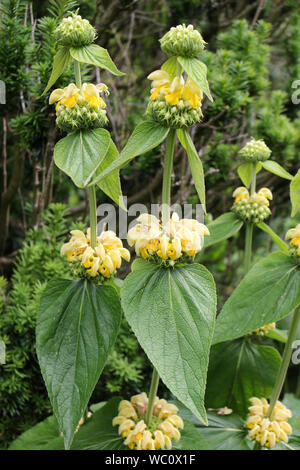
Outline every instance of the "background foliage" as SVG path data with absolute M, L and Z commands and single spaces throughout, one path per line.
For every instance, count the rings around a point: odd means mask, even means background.
M 52 1 L 2 0 L 0 8 L 0 79 L 6 83 L 6 105 L 0 105 L 1 168 L 0 237 L 0 337 L 7 345 L 7 364 L 0 367 L 0 445 L 5 447 L 14 436 L 49 414 L 50 408 L 36 359 L 34 344 L 35 315 L 40 295 L 47 280 L 62 274 L 69 275 L 65 261 L 59 257 L 59 248 L 71 227 L 87 225 L 87 196 L 84 190 L 76 190 L 71 181 L 53 165 L 53 146 L 60 137 L 55 126 L 54 109 L 48 105 L 48 96 L 41 96 L 49 77 L 53 58 L 57 49 L 53 34 L 56 25 L 66 12 L 77 5 L 81 14 L 89 19 L 98 31 L 97 43 L 108 49 L 119 69 L 128 74 L 123 78 L 117 78 L 89 66 L 84 69 L 84 79 L 106 82 L 111 91 L 108 108 L 109 129 L 118 148 L 122 148 L 135 125 L 140 122 L 145 111 L 150 87 L 146 77 L 166 59 L 159 47 L 158 39 L 172 26 L 184 22 L 199 28 L 208 44 L 202 59 L 207 65 L 214 102 L 203 101 L 204 120 L 193 128 L 192 135 L 206 172 L 208 221 L 231 208 L 233 188 L 240 184 L 236 171 L 239 162 L 237 152 L 250 136 L 264 139 L 273 152 L 272 157 L 294 175 L 299 165 L 300 135 L 300 120 L 299 107 L 291 102 L 293 80 L 300 79 L 300 16 L 298 0 L 276 1 L 146 0 L 138 2 L 133 0 Z M 148 365 L 125 321 L 122 325 L 116 348 L 95 391 L 93 402 L 105 399 L 114 393 L 125 395 L 142 389 Z M 137 202 L 158 202 L 162 178 L 161 159 L 163 148 L 158 148 L 138 158 L 124 168 L 121 173 L 123 191 L 128 197 L 128 205 Z M 237 236 L 206 250 L 200 259 L 215 275 L 222 304 L 241 277 L 242 238 Z M 282 236 L 291 225 L 288 182 L 263 171 L 258 176 L 258 186 L 269 186 L 275 195 L 270 223 Z M 185 153 L 177 150 L 175 157 L 172 201 L 181 204 L 198 202 Z M 274 248 L 265 235 L 258 231 L 255 235 L 256 260 Z M 55 85 L 60 88 L 73 80 L 72 70 L 67 70 Z M 98 191 L 98 203 L 108 200 Z

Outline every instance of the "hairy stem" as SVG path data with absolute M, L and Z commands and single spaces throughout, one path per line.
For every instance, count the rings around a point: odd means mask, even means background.
M 254 227 L 253 223 L 247 222 L 246 225 L 245 249 L 244 258 L 244 266 L 245 274 L 247 274 L 249 270 L 251 265 L 252 249 L 253 228 Z
M 90 241 L 92 249 L 96 246 L 97 242 L 97 213 L 96 194 L 95 185 L 88 188 L 89 194 L 90 216 L 91 241 Z M 74 60 L 75 83 L 78 88 L 81 88 L 82 83 L 81 78 L 81 73 L 80 62 Z
M 290 361 L 292 353 L 292 348 L 294 340 L 295 340 L 300 320 L 300 305 L 295 309 L 289 330 L 288 335 L 287 342 L 286 342 L 281 365 L 276 381 L 270 400 L 270 404 L 268 412 L 268 417 L 271 417 L 274 410 L 274 408 L 282 390 L 286 376 Z
M 90 187 L 89 188 L 89 195 L 90 215 L 90 223 L 91 235 L 91 239 L 90 243 L 92 248 L 96 248 L 95 247 L 97 243 L 97 211 L 96 196 L 95 185 L 94 185 Z
M 155 368 L 153 368 L 153 372 L 150 389 L 148 399 L 148 406 L 145 418 L 145 421 L 148 426 L 151 421 L 151 420 L 153 413 L 154 404 L 155 398 L 157 394 L 157 391 L 159 383 L 159 377 L 158 373 Z
M 254 195 L 254 194 L 256 190 L 256 163 L 254 163 L 252 168 L 252 176 L 251 185 L 250 194 L 253 195 Z
M 80 62 L 74 59 L 74 63 L 75 79 L 76 86 L 79 88 L 81 88 L 82 83 L 81 78 L 81 73 Z
M 166 150 L 164 162 L 163 178 L 162 199 L 162 221 L 163 225 L 167 224 L 169 220 L 170 216 L 171 194 L 171 176 L 173 163 L 173 159 L 176 139 L 176 130 L 170 129 L 169 133 L 166 140 Z
M 253 232 L 254 224 L 251 222 L 246 222 L 246 232 L 245 241 L 244 262 L 244 268 L 245 274 L 247 274 L 249 270 L 251 265 L 252 251 L 252 246 Z M 256 164 L 254 163 L 252 167 L 252 173 L 251 186 L 250 193 L 252 196 L 255 192 L 256 188 Z

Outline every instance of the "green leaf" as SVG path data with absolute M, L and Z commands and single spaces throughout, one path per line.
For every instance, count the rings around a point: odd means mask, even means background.
M 265 170 L 266 170 L 278 176 L 285 179 L 292 180 L 293 178 L 293 176 L 288 172 L 279 164 L 276 162 L 272 160 L 266 160 L 268 161 L 261 162 L 261 164 Z
M 178 443 L 172 441 L 172 450 L 211 450 L 211 446 L 200 434 L 195 426 L 188 420 L 184 419 L 184 428 L 180 431 L 181 437 Z
M 61 437 L 58 425 L 57 420 L 54 416 L 50 416 L 45 420 L 39 423 L 23 433 L 10 445 L 9 450 L 64 450 L 64 444 L 63 437 Z
M 300 208 L 300 171 L 299 169 L 297 173 L 295 176 L 292 180 L 290 187 L 290 195 L 292 206 L 292 212 L 291 216 L 294 217 Z
M 201 419 L 205 422 L 206 418 L 205 410 L 203 401 L 204 397 L 210 346 L 213 332 L 216 307 L 216 295 L 214 281 L 209 271 L 201 265 L 195 264 L 175 267 L 170 269 L 144 261 L 144 267 L 140 266 L 127 277 L 121 290 L 122 305 L 127 319 L 137 338 L 165 384 L 175 396 L 187 406 Z
M 128 450 L 128 447 L 123 445 L 123 440 L 118 433 L 118 426 L 112 426 L 112 421 L 114 417 L 118 415 L 118 406 L 122 398 L 118 397 L 115 397 L 111 399 L 88 419 L 75 436 L 71 449 L 76 450 Z
M 91 130 L 81 131 L 70 134 L 59 141 L 55 146 L 54 153 L 54 157 L 56 165 L 69 176 L 78 187 L 83 188 L 88 184 L 107 154 L 111 141 L 109 132 L 104 129 L 97 129 L 95 130 Z
M 170 129 L 161 126 L 161 125 L 151 120 L 148 120 L 137 125 L 121 153 L 117 159 L 94 179 L 93 183 L 98 183 L 114 171 L 121 168 L 137 156 L 151 150 L 159 145 L 166 137 Z
M 115 170 L 115 171 L 111 173 L 104 179 L 98 184 L 99 188 L 117 204 L 123 209 L 126 210 L 124 204 L 119 175 L 119 170 Z M 114 142 L 110 139 L 110 144 L 107 152 L 104 158 L 98 167 L 95 173 L 94 178 L 95 178 L 108 167 L 118 158 L 119 154 Z
M 240 230 L 243 225 L 243 221 L 236 216 L 233 212 L 229 212 L 223 214 L 207 225 L 210 232 L 210 236 L 204 237 L 204 247 L 208 247 L 220 242 L 221 241 L 229 238 L 235 235 Z
M 107 70 L 113 74 L 117 76 L 121 76 L 125 75 L 124 73 L 119 71 L 112 60 L 107 50 L 95 44 L 91 44 L 91 45 L 75 48 L 74 47 L 70 48 L 70 53 L 73 59 L 83 63 L 87 63 L 96 66 L 100 67 Z
M 192 422 L 194 426 L 198 429 L 199 434 L 209 443 L 213 450 L 250 450 L 248 439 L 246 439 L 247 434 L 244 426 L 244 422 L 237 414 L 223 415 L 219 415 L 215 412 L 207 412 L 208 422 L 208 427 L 204 426 L 187 408 L 180 403 L 174 402 L 179 409 L 179 413 L 181 417 Z
M 205 184 L 203 166 L 192 140 L 190 136 L 186 130 L 177 129 L 177 135 L 179 140 L 186 151 L 191 169 L 192 175 L 197 192 L 204 209 L 204 212 L 206 212 L 205 203 Z
M 224 306 L 217 319 L 215 333 L 213 343 L 217 343 L 240 337 L 260 327 L 276 321 L 288 315 L 300 302 L 300 270 L 299 266 L 295 265 L 292 258 L 280 252 L 276 252 L 271 254 L 254 265 L 227 301 Z
M 289 252 L 287 244 L 272 230 L 270 226 L 269 226 L 263 222 L 261 222 L 256 225 L 260 228 L 260 229 L 266 232 L 277 245 L 280 249 L 280 250 L 286 254 L 290 253 Z
M 67 47 L 62 47 L 57 53 L 54 58 L 52 72 L 47 85 L 42 95 L 42 96 L 51 88 L 61 75 L 64 71 L 68 65 L 70 61 L 70 55 L 69 48 Z
M 87 419 L 76 434 L 72 443 L 71 450 L 130 450 L 123 443 L 124 439 L 118 435 L 118 426 L 112 426 L 112 421 L 114 417 L 118 415 L 118 406 L 121 400 L 119 397 L 115 397 L 106 402 L 90 406 L 90 408 L 93 412 L 92 417 Z M 61 437 L 56 418 L 53 415 L 24 433 L 12 443 L 9 450 L 63 450 L 63 438 Z M 210 449 L 210 445 L 199 433 L 196 427 L 188 421 L 184 419 L 184 429 L 180 430 L 181 438 L 178 443 L 173 442 L 173 449 L 188 450 L 206 450 Z
M 228 342 L 221 343 L 212 347 L 211 352 L 207 379 L 206 398 L 206 406 L 213 408 L 220 408 L 227 406 L 244 418 L 248 415 L 249 399 L 254 396 L 263 397 L 269 397 L 273 389 L 281 361 L 281 357 L 276 349 L 270 346 L 263 346 L 251 343 L 248 337 Z
M 238 174 L 240 178 L 244 185 L 248 188 L 250 185 L 252 178 L 253 163 L 249 162 L 242 164 L 238 169 Z M 257 163 L 256 166 L 256 173 L 258 173 L 262 167 L 261 163 Z
M 108 357 L 112 350 L 117 334 L 121 319 L 121 309 L 118 295 L 112 286 L 97 286 L 88 280 L 75 281 L 58 279 L 50 282 L 43 293 L 37 317 L 37 353 L 41 369 L 52 405 L 60 427 L 64 434 L 66 448 L 70 447 L 75 430 L 87 406 L 90 397 Z
M 207 79 L 207 69 L 206 65 L 197 58 L 193 58 L 183 57 L 179 56 L 177 59 L 180 64 L 189 77 L 194 81 L 207 96 L 212 102 L 213 100 L 209 89 L 209 85 Z
M 170 78 L 170 82 L 171 81 L 176 77 L 179 63 L 178 65 L 177 57 L 173 56 L 175 57 L 171 57 L 162 65 L 161 69 L 165 71 L 169 74 Z

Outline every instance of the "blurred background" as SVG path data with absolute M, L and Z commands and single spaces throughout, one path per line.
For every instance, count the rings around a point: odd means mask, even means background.
M 0 104 L 0 146 L 1 150 L 0 209 L 0 339 L 5 342 L 7 350 L 6 364 L 0 367 L 0 447 L 5 448 L 15 436 L 52 412 L 37 363 L 34 344 L 36 312 L 40 296 L 47 280 L 68 274 L 67 264 L 59 255 L 59 249 L 71 229 L 87 227 L 88 221 L 88 202 L 86 192 L 75 187 L 69 178 L 53 165 L 53 147 L 61 136 L 55 126 L 54 106 L 48 106 L 48 96 L 41 96 L 51 72 L 53 58 L 57 50 L 53 31 L 67 11 L 76 9 L 95 26 L 98 32 L 97 44 L 108 49 L 114 61 L 127 76 L 117 78 L 94 67 L 85 67 L 83 71 L 85 81 L 106 82 L 111 92 L 108 103 L 109 129 L 118 148 L 122 149 L 135 126 L 144 119 L 150 88 L 147 76 L 167 59 L 159 46 L 159 38 L 171 27 L 181 23 L 192 24 L 200 30 L 208 45 L 201 58 L 208 66 L 208 78 L 214 99 L 212 104 L 206 98 L 203 103 L 204 120 L 192 128 L 191 133 L 205 170 L 207 193 L 208 222 L 231 208 L 232 190 L 241 184 L 236 171 L 240 163 L 237 152 L 252 137 L 264 139 L 272 151 L 272 158 L 294 175 L 299 167 L 300 135 L 300 104 L 292 103 L 292 95 L 300 86 L 300 9 L 298 0 L 217 1 L 207 0 L 95 0 L 77 1 L 55 0 L 46 1 L 0 0 L 0 78 L 6 85 L 6 104 Z M 127 395 L 143 390 L 148 384 L 148 364 L 135 339 L 124 322 L 115 350 L 95 391 L 92 402 L 106 399 L 112 394 Z M 162 146 L 139 157 L 121 170 L 122 193 L 128 197 L 128 204 L 159 202 L 162 178 L 161 162 L 164 150 Z M 218 286 L 221 304 L 232 291 L 242 274 L 243 235 L 218 244 L 203 253 L 200 259 L 213 273 Z M 258 187 L 268 186 L 274 194 L 270 224 L 282 238 L 288 228 L 300 222 L 300 215 L 290 220 L 289 181 L 262 171 L 258 176 Z M 178 149 L 175 156 L 173 180 L 172 203 L 198 203 L 185 153 Z M 256 231 L 254 244 L 256 260 L 274 249 L 266 235 Z M 63 87 L 74 80 L 71 67 L 60 78 L 54 88 Z M 110 201 L 98 190 L 98 204 Z M 126 276 L 128 265 L 120 276 Z

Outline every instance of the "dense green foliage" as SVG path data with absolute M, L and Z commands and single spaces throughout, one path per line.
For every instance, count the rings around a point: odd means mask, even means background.
M 253 23 L 257 2 L 228 2 L 225 9 L 208 0 L 169 0 L 163 4 L 156 0 L 146 0 L 141 7 L 136 2 L 52 0 L 48 2 L 3 0 L 0 7 L 0 79 L 6 83 L 6 105 L 0 105 L 1 124 L 0 132 L 3 157 L 0 166 L 4 176 L 0 183 L 1 198 L 0 211 L 0 267 L 5 278 L 0 277 L 0 337 L 7 345 L 6 365 L 0 367 L 0 446 L 6 447 L 13 437 L 48 415 L 51 409 L 36 358 L 35 345 L 35 324 L 39 299 L 47 281 L 63 275 L 70 276 L 66 262 L 59 255 L 59 249 L 70 229 L 87 225 L 85 190 L 75 193 L 71 181 L 53 166 L 53 146 L 60 136 L 55 129 L 53 108 L 48 105 L 48 95 L 42 95 L 51 71 L 52 61 L 57 49 L 53 32 L 59 21 L 69 9 L 79 5 L 81 13 L 89 18 L 98 31 L 97 43 L 108 48 L 120 70 L 127 72 L 127 77 L 117 79 L 104 71 L 101 81 L 106 81 L 111 91 L 108 113 L 113 137 L 119 149 L 123 147 L 135 125 L 141 120 L 146 108 L 150 87 L 146 77 L 166 60 L 159 47 L 158 39 L 171 26 L 184 21 L 199 28 L 208 44 L 201 57 L 208 67 L 208 79 L 215 102 L 204 101 L 204 121 L 193 128 L 193 140 L 202 160 L 206 177 L 208 222 L 229 209 L 232 203 L 231 190 L 240 184 L 235 171 L 239 163 L 238 151 L 250 136 L 263 139 L 272 150 L 272 157 L 294 175 L 299 165 L 300 137 L 300 107 L 291 103 L 292 83 L 299 78 L 300 24 L 297 1 L 266 2 L 257 22 Z M 93 396 L 93 402 L 108 398 L 112 393 L 127 394 L 140 390 L 147 362 L 127 324 L 123 321 L 116 345 Z M 155 148 L 121 170 L 123 191 L 131 203 L 144 200 L 158 201 L 160 192 L 162 150 Z M 199 257 L 214 273 L 219 286 L 221 302 L 226 299 L 241 277 L 242 238 L 236 237 L 220 242 Z M 262 171 L 257 178 L 259 186 L 270 186 L 275 196 L 272 212 L 272 226 L 282 235 L 290 227 L 288 182 Z M 177 151 L 174 160 L 176 176 L 173 180 L 173 199 L 179 203 L 199 201 L 184 152 Z M 255 260 L 274 248 L 265 235 L 257 232 L 255 236 Z M 62 87 L 73 80 L 73 71 L 67 68 L 54 87 Z M 99 81 L 98 69 L 84 67 L 84 76 Z M 62 201 L 71 208 L 67 215 L 63 205 L 50 203 Z M 109 200 L 99 190 L 97 202 Z M 80 222 L 74 222 L 80 214 Z

